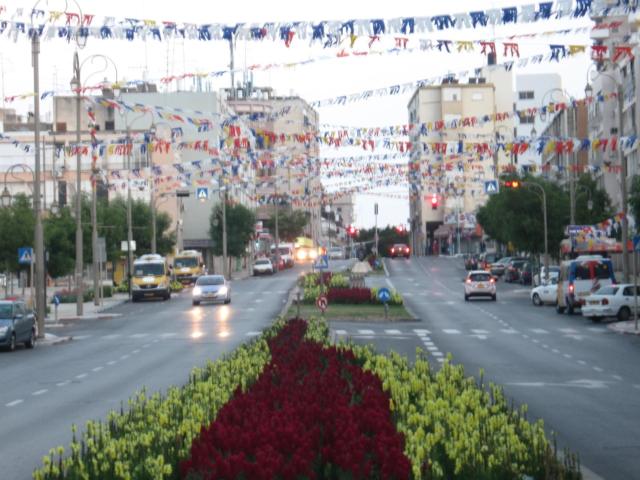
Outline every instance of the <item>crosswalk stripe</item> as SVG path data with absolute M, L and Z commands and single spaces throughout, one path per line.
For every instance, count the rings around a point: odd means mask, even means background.
M 335 330 L 335 333 L 338 335 L 347 335 L 347 331 L 345 330 Z
M 431 352 L 432 355 L 436 357 L 443 357 L 443 353 L 442 353 L 438 351 L 435 351 Z
M 412 330 L 418 335 L 421 336 L 425 335 L 429 335 L 431 333 L 429 330 L 423 329 L 416 329 Z
M 534 329 L 530 329 L 531 332 L 539 334 L 546 334 L 550 333 L 548 331 L 543 329 L 536 328 Z
M 403 333 L 399 330 L 393 329 L 389 329 L 385 330 L 385 333 L 391 335 L 400 335 Z
M 489 331 L 480 329 L 472 329 L 472 332 L 479 335 L 485 335 L 490 333 Z
M 255 331 L 250 331 L 246 333 L 246 336 L 257 336 L 261 334 L 261 332 Z
M 578 331 L 572 328 L 560 328 L 559 331 L 568 334 L 573 334 L 578 333 Z
M 447 334 L 460 334 L 461 332 L 459 330 L 455 329 L 443 329 L 442 331 Z
M 358 333 L 362 335 L 373 335 L 376 333 L 372 330 L 365 329 L 362 329 L 358 330 Z
M 500 331 L 507 334 L 515 334 L 520 333 L 516 330 L 511 328 L 507 329 L 501 329 Z
M 131 335 L 131 338 L 143 338 L 148 336 L 150 334 L 148 333 L 136 333 Z

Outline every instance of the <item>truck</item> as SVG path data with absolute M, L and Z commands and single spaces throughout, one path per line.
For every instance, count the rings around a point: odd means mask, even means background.
M 279 256 L 284 267 L 286 268 L 290 268 L 294 266 L 294 243 L 280 243 L 278 248 Z M 275 258 L 276 254 L 276 249 L 275 244 L 272 244 L 270 249 L 272 258 Z
M 146 254 L 135 260 L 133 264 L 133 271 L 131 287 L 132 295 L 132 301 L 136 302 L 144 298 L 150 298 L 159 297 L 165 300 L 169 300 L 171 296 L 170 277 L 170 271 L 166 259 L 160 255 L 156 254 Z
M 173 263 L 173 271 L 176 281 L 177 281 L 183 284 L 194 284 L 198 278 L 206 273 L 202 253 L 196 250 L 187 250 L 179 252 L 174 258 Z
M 315 245 L 312 239 L 305 237 L 298 237 L 295 242 L 294 247 L 295 259 L 300 262 L 311 261 L 311 262 L 315 261 L 318 256 L 318 249 Z

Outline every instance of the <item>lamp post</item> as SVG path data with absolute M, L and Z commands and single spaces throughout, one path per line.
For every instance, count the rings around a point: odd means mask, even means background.
M 628 220 L 627 216 L 628 208 L 628 191 L 627 184 L 628 168 L 624 156 L 621 142 L 619 141 L 623 134 L 623 92 L 620 73 L 617 75 L 612 75 L 608 73 L 600 71 L 597 75 L 603 75 L 608 77 L 613 80 L 616 86 L 618 122 L 617 129 L 618 141 L 617 154 L 620 165 L 621 203 L 622 222 L 621 220 L 622 231 L 623 278 L 625 283 L 629 283 L 630 266 L 628 246 Z M 593 97 L 593 89 L 588 82 L 585 88 L 585 95 L 589 98 Z
M 548 282 L 549 278 L 549 263 L 548 240 L 548 232 L 547 213 L 547 209 L 546 192 L 543 186 L 537 183 L 533 182 L 523 182 L 522 185 L 529 187 L 533 187 L 538 189 L 541 193 L 543 214 L 544 243 L 545 273 L 545 282 Z

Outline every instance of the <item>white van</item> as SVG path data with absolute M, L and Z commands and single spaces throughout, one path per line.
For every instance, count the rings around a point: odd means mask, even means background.
M 557 312 L 562 314 L 566 311 L 570 314 L 574 313 L 575 309 L 582 307 L 587 296 L 604 286 L 616 283 L 611 260 L 598 255 L 582 255 L 573 260 L 565 261 L 561 263 L 557 287 Z
M 279 256 L 285 267 L 289 268 L 294 266 L 294 245 L 291 243 L 280 243 L 279 248 Z M 271 246 L 271 255 L 275 258 L 276 253 L 275 244 Z

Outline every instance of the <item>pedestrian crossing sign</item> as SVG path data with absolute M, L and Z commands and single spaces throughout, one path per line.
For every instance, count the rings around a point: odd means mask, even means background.
M 201 201 L 207 200 L 208 198 L 208 188 L 206 187 L 198 187 L 196 193 L 196 198 Z
M 315 263 L 314 268 L 319 270 L 328 269 L 328 255 L 320 255 L 317 260 L 317 263 Z
M 34 256 L 33 253 L 33 249 L 30 247 L 20 247 L 18 250 L 18 263 L 22 265 L 30 265 L 33 261 Z
M 493 194 L 497 194 L 499 191 L 498 182 L 495 180 L 484 181 L 484 187 L 485 193 L 490 195 Z

